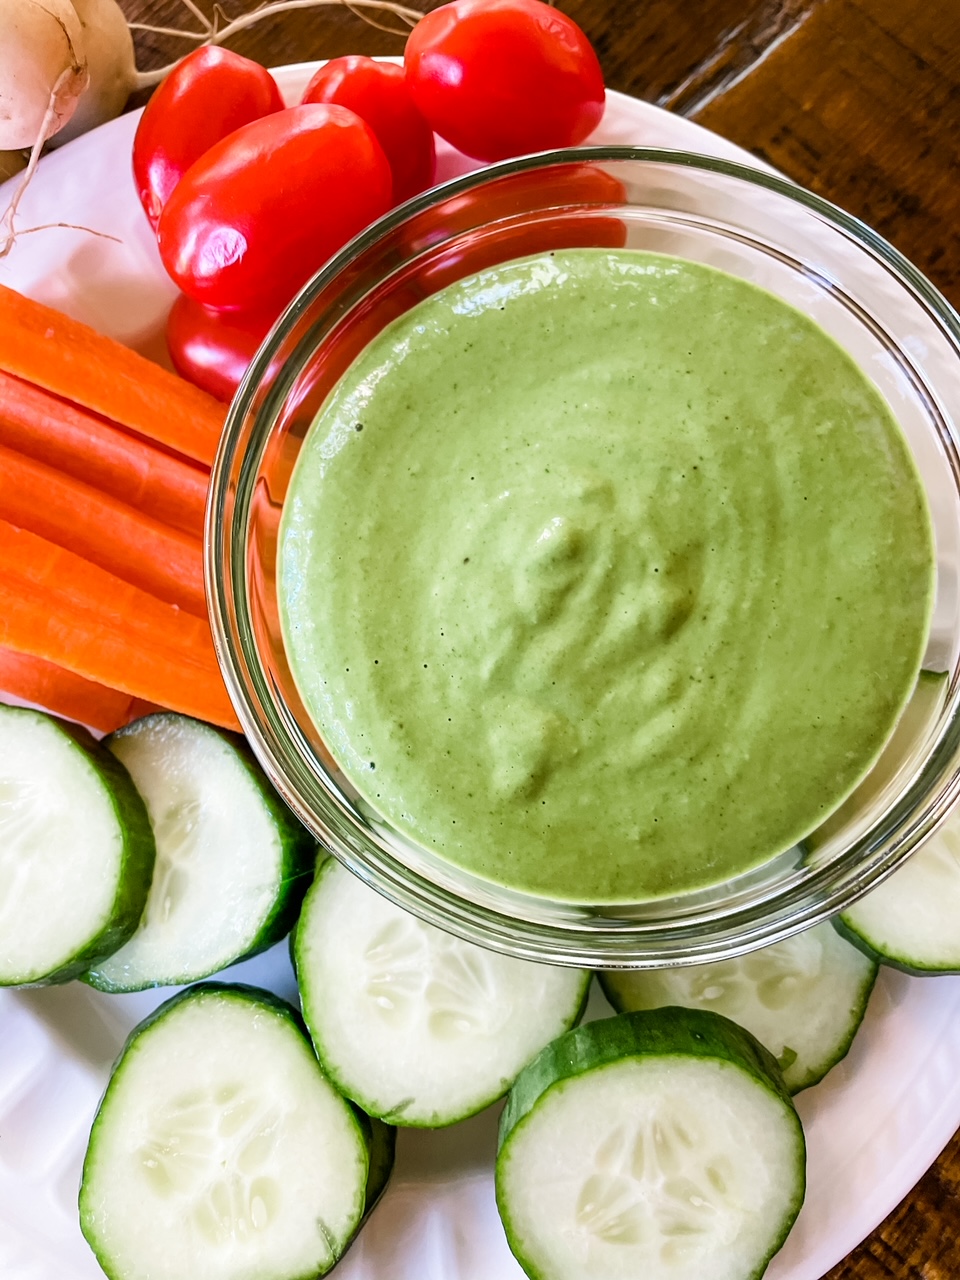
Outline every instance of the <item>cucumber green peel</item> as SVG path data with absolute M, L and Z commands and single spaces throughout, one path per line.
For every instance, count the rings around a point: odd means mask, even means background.
M 873 959 L 915 976 L 933 976 L 960 972 L 960 811 L 954 811 L 939 830 L 914 851 L 902 866 L 833 921 L 839 933 Z
M 385 899 L 331 858 L 319 867 L 290 944 L 304 1016 L 319 1059 L 332 1082 L 367 1112 L 393 1124 L 435 1129 L 469 1117 L 503 1095 L 519 1071 L 547 1043 L 580 1020 L 590 980 L 589 972 L 537 964 L 499 955 L 430 926 Z
M 920 845 L 895 872 L 839 915 L 833 923 L 840 934 L 871 958 L 915 976 L 960 973 L 960 930 L 956 927 L 960 914 L 960 811 L 955 810 L 935 833 Z M 922 671 L 912 698 L 878 767 L 881 787 L 892 779 L 907 749 L 939 714 L 949 683 L 948 673 Z M 891 764 L 885 771 L 880 768 L 889 757 Z
M 4 706 L 0 710 L 0 839 L 3 843 L 0 876 L 5 886 L 0 915 L 0 985 L 35 985 L 65 982 L 114 953 L 135 932 L 148 893 L 155 860 L 154 840 L 144 804 L 126 769 L 81 727 L 34 710 Z
M 371 1123 L 339 1095 L 321 1071 L 295 1010 L 269 992 L 208 982 L 179 993 L 138 1026 L 130 1036 L 109 1083 L 92 1128 L 80 1191 L 80 1227 L 110 1280 L 181 1280 L 184 1275 L 204 1276 L 204 1280 L 308 1280 L 329 1270 L 344 1252 L 386 1182 L 392 1164 L 393 1133 Z
M 794 1105 L 775 1058 L 748 1032 L 723 1015 L 673 1006 L 649 1011 L 634 1012 L 583 1024 L 555 1040 L 521 1073 L 510 1092 L 500 1122 L 498 1148 L 502 1148 L 511 1131 L 533 1107 L 542 1093 L 559 1081 L 629 1057 L 691 1056 L 717 1058 L 748 1071 L 764 1086 L 784 1101 L 795 1115 Z
M 85 980 L 102 991 L 119 992 L 194 982 L 268 948 L 284 936 L 295 921 L 313 871 L 316 844 L 279 798 L 240 737 L 175 713 L 158 713 L 139 720 L 105 739 L 105 746 L 127 767 L 142 792 L 157 840 L 156 870 L 139 927 L 126 946 L 85 975 Z
M 805 1185 L 805 1146 L 800 1121 L 773 1057 L 744 1030 L 720 1015 L 698 1010 L 666 1008 L 585 1024 L 554 1041 L 518 1077 L 502 1114 L 496 1172 L 497 1201 L 510 1247 L 531 1280 L 703 1280 L 757 1280 L 782 1244 L 801 1207 Z
M 829 924 L 822 924 L 795 936 L 731 960 L 659 970 L 606 972 L 597 975 L 608 1000 L 619 1013 L 677 1004 L 723 1014 L 748 1030 L 775 1055 L 791 1094 L 817 1083 L 848 1051 L 863 1018 L 877 974 L 877 962 L 843 940 Z

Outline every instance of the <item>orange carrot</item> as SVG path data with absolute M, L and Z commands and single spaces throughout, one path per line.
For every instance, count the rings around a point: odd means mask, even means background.
M 175 604 L 200 618 L 207 618 L 204 590 L 202 544 L 198 539 L 168 527 L 75 479 L 0 445 L 0 518 L 63 547 L 170 604 Z
M 50 661 L 74 673 L 142 699 L 228 728 L 239 727 L 219 670 L 208 623 L 161 601 L 64 549 L 0 519 L 0 645 Z
M 111 732 L 155 708 L 129 695 L 93 682 L 42 659 L 0 647 L 0 687 L 5 693 L 38 705 L 55 714 L 105 732 Z
M 175 456 L 97 416 L 19 378 L 0 372 L 0 443 L 45 463 L 94 487 L 183 532 L 202 537 L 209 473 L 205 468 Z
M 0 285 L 0 369 L 42 387 L 185 456 L 211 465 L 225 418 L 225 407 L 202 391 L 121 344 L 96 332 L 91 327 Z

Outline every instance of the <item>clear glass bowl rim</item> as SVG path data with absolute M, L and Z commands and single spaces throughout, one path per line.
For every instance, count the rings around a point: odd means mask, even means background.
M 298 293 L 254 357 L 230 407 L 211 474 L 204 543 L 208 602 L 214 642 L 226 686 L 251 747 L 282 797 L 329 853 L 389 899 L 428 922 L 478 944 L 525 959 L 595 968 L 652 967 L 723 960 L 783 939 L 830 918 L 889 875 L 940 826 L 960 795 L 960 672 L 952 675 L 935 737 L 922 768 L 874 826 L 846 848 L 836 861 L 812 873 L 803 883 L 743 907 L 716 910 L 663 925 L 593 917 L 589 921 L 549 923 L 527 920 L 457 895 L 386 855 L 357 822 L 349 845 L 335 834 L 290 781 L 287 759 L 299 751 L 273 707 L 263 671 L 259 683 L 268 696 L 261 700 L 248 671 L 260 666 L 250 619 L 246 572 L 250 498 L 273 424 L 254 414 L 248 443 L 241 453 L 241 438 L 254 410 L 256 395 L 292 328 L 336 277 L 377 241 L 420 212 L 495 179 L 554 165 L 624 161 L 671 165 L 718 174 L 762 187 L 803 206 L 878 259 L 933 317 L 960 359 L 960 317 L 943 295 L 904 256 L 869 226 L 821 197 L 772 172 L 693 152 L 619 145 L 552 150 L 491 165 L 432 188 L 386 214 L 341 249 Z M 955 454 L 960 440 L 950 441 Z

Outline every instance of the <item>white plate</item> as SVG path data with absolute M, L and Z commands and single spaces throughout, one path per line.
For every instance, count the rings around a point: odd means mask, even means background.
M 808 1198 L 793 1233 L 767 1272 L 767 1280 L 819 1280 L 896 1206 L 960 1126 L 960 978 L 916 980 L 884 970 L 852 1053 L 824 1082 L 798 1098 L 809 1147 Z M 128 1030 L 169 992 L 111 998 L 74 983 L 64 988 L 0 992 L 0 1275 L 5 1280 L 103 1280 L 77 1226 L 76 1195 L 87 1132 L 112 1062 Z M 175 291 L 160 267 L 155 245 L 135 195 L 129 166 L 136 115 L 128 115 L 46 157 L 22 206 L 23 228 L 64 221 L 119 238 L 119 242 L 76 231 L 52 229 L 25 235 L 0 267 L 0 280 L 79 318 L 156 358 L 163 358 L 162 325 Z M 522 1272 L 508 1251 L 493 1202 L 492 1166 L 496 1142 L 496 1108 L 441 1133 L 400 1132 L 396 1172 L 383 1201 L 337 1272 L 338 1280 L 522 1280 Z M 606 117 L 592 140 L 697 150 L 751 163 L 749 155 L 696 125 L 623 95 L 609 94 Z M 284 945 L 229 972 L 297 998 Z M 302 64 L 277 73 L 287 97 L 295 99 L 315 65 Z M 477 166 L 444 148 L 438 176 L 445 179 Z M 0 208 L 12 188 L 0 188 Z

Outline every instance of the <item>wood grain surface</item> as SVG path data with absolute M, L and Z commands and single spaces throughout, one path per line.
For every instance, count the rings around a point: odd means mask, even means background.
M 960 0 L 560 0 L 560 6 L 582 25 L 597 49 L 609 86 L 683 113 L 730 139 L 875 227 L 921 268 L 955 305 L 960 306 Z M 960 1280 L 960 1134 L 898 1209 L 825 1280 Z M 230 46 L 268 65 L 335 56 L 348 52 L 401 53 L 402 37 L 372 28 L 344 6 L 331 5 L 284 14 L 240 34 Z M 192 19 L 180 0 L 121 0 L 130 20 L 155 25 L 190 26 Z M 142 69 L 160 66 L 192 47 L 171 37 L 142 32 L 137 35 L 138 62 Z M 231 16 L 252 7 L 229 0 L 222 7 Z

